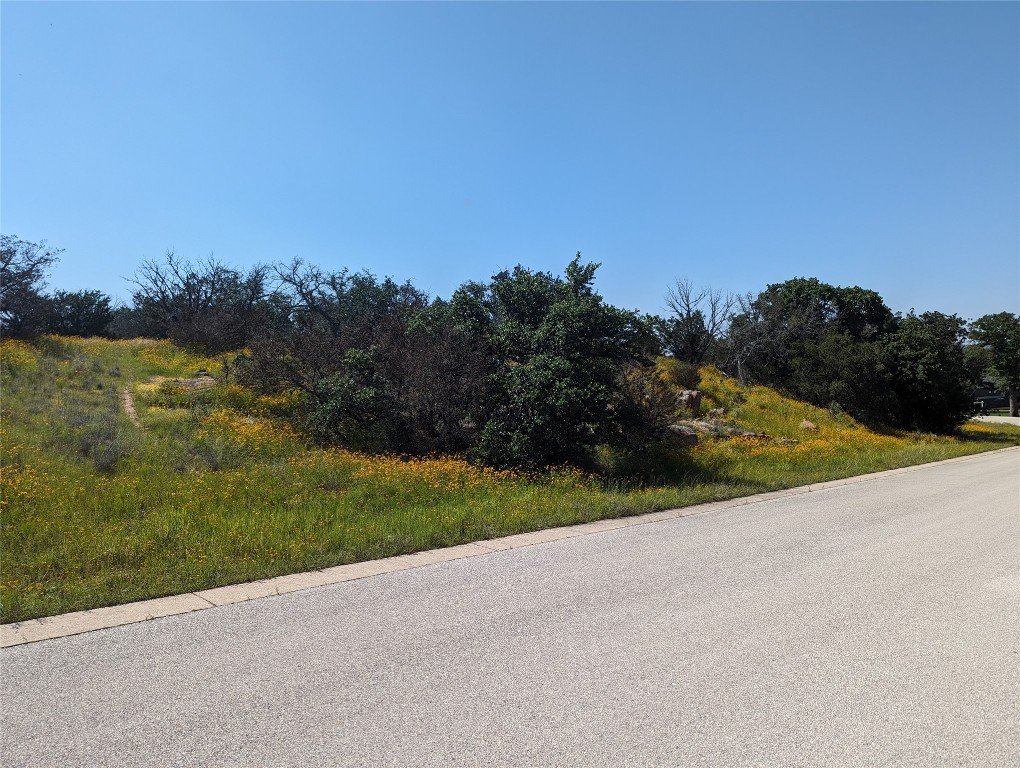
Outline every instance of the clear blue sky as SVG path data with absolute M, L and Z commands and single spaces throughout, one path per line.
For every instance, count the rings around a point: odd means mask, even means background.
M 601 264 L 596 287 L 616 305 L 660 312 L 665 286 L 677 277 L 741 293 L 800 275 L 877 290 L 895 311 L 936 309 L 970 318 L 996 311 L 1020 312 L 1020 3 L 2 3 L 0 226 L 5 233 L 67 249 L 49 281 L 52 288 L 98 288 L 126 300 L 137 265 L 170 249 L 188 258 L 214 257 L 236 266 L 301 257 L 310 262 L 408 279 L 435 296 L 517 264 L 560 272 L 576 251 Z

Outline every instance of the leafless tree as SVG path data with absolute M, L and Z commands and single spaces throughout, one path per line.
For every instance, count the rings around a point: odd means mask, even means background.
M 36 243 L 22 240 L 12 235 L 0 235 L 0 334 L 12 337 L 33 337 L 44 329 L 49 302 L 42 293 L 46 273 L 57 261 L 62 249 L 49 248 L 44 241 Z
M 696 288 L 688 279 L 677 279 L 666 293 L 666 305 L 673 314 L 664 320 L 661 327 L 664 345 L 675 357 L 694 365 L 698 365 L 705 361 L 713 347 L 725 335 L 738 302 L 732 294 L 708 287 Z
M 264 324 L 271 312 L 274 299 L 267 286 L 269 267 L 256 266 L 243 273 L 226 265 L 212 257 L 198 263 L 187 262 L 169 250 L 162 262 L 153 260 L 144 261 L 135 276 L 134 306 L 144 318 L 146 333 L 168 337 L 181 344 L 196 345 L 215 352 L 239 348 L 249 340 L 254 332 Z
M 750 292 L 735 297 L 736 313 L 731 317 L 727 343 L 727 365 L 742 383 L 747 383 L 748 379 L 746 367 L 747 360 L 760 348 L 765 328 L 756 304 L 756 294 Z

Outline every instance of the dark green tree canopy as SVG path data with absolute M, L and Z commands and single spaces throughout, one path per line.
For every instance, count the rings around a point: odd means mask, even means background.
M 1020 316 L 1005 312 L 983 315 L 970 326 L 969 335 L 972 340 L 986 349 L 991 372 L 1001 381 L 1010 397 L 1010 414 L 1017 417 L 1018 397 L 1020 390 Z
M 785 323 L 794 332 L 818 334 L 831 330 L 845 333 L 856 340 L 867 341 L 876 339 L 895 327 L 895 316 L 876 292 L 859 287 L 838 287 L 823 283 L 815 278 L 794 278 L 783 283 L 770 285 L 755 300 L 756 307 L 765 320 L 781 326 Z
M 951 432 L 970 415 L 974 371 L 963 350 L 963 322 L 956 316 L 930 312 L 901 318 L 893 314 L 876 292 L 858 287 L 843 288 L 829 285 L 812 278 L 798 278 L 769 286 L 763 293 L 744 302 L 741 311 L 731 324 L 730 343 L 741 374 L 755 382 L 781 389 L 821 407 L 839 408 L 864 421 L 933 432 Z
M 109 296 L 97 290 L 68 291 L 58 290 L 48 298 L 48 309 L 46 327 L 47 333 L 88 337 L 108 335 L 107 328 L 116 315 Z
M 895 333 L 888 338 L 887 345 L 894 371 L 893 386 L 898 396 L 897 425 L 916 430 L 946 434 L 952 432 L 973 413 L 972 393 L 976 374 L 968 363 L 963 346 L 966 330 L 964 321 L 957 316 L 928 311 L 917 316 L 912 312 L 901 320 Z
M 649 327 L 635 314 L 609 306 L 592 287 L 598 264 L 583 264 L 578 253 L 561 277 L 520 267 L 495 275 L 489 285 L 465 284 L 452 298 L 450 309 L 459 324 L 486 344 L 493 367 L 485 419 L 474 455 L 481 461 L 492 466 L 535 469 L 564 462 L 584 462 L 589 451 L 598 443 L 615 440 L 618 427 L 617 404 L 620 392 L 620 365 L 628 359 L 644 359 L 652 337 Z
M 858 287 L 836 287 L 812 278 L 794 278 L 783 283 L 773 284 L 755 298 L 746 301 L 731 325 L 730 344 L 741 375 L 756 382 L 781 389 L 821 407 L 837 407 L 865 421 L 884 422 L 889 420 L 895 408 L 890 387 L 891 373 L 881 340 L 896 327 L 896 318 L 877 293 Z

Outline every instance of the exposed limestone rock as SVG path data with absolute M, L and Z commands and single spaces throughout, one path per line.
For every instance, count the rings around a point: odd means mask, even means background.
M 697 417 L 700 413 L 700 408 L 702 396 L 701 392 L 697 390 L 683 390 L 678 393 L 678 401 L 681 407 L 692 416 Z
M 685 445 L 692 446 L 698 444 L 698 431 L 691 426 L 678 424 L 674 424 L 666 428 L 673 440 L 681 445 Z

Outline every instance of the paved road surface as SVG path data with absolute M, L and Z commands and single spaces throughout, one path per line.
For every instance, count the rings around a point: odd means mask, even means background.
M 1020 426 L 1020 417 L 1002 416 L 976 416 L 973 420 L 997 423 L 1012 424 L 1010 425 Z
M 107 630 L 3 649 L 0 766 L 676 766 L 1016 765 L 1020 750 L 1020 451 L 1010 451 L 880 479 L 698 516 L 616 530 Z

